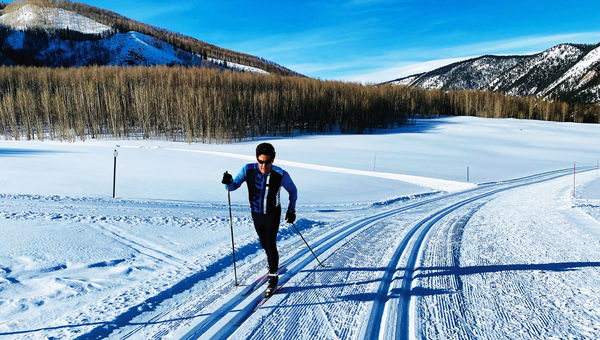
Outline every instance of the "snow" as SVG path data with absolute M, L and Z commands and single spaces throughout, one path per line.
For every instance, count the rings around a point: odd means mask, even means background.
M 13 12 L 0 16 L 0 23 L 16 29 L 3 42 L 4 48 L 18 50 L 24 48 L 25 33 L 21 31 L 32 28 L 53 29 L 67 29 L 87 34 L 103 34 L 111 36 L 98 40 L 78 41 L 57 39 L 52 39 L 48 47 L 41 50 L 35 58 L 42 63 L 58 58 L 63 62 L 72 63 L 76 59 L 75 66 L 102 64 L 111 65 L 143 65 L 147 66 L 177 64 L 193 66 L 202 66 L 202 57 L 176 48 L 168 43 L 147 35 L 133 31 L 122 33 L 117 33 L 110 27 L 76 13 L 59 8 L 48 8 L 27 4 Z M 268 72 L 258 68 L 231 62 L 227 62 L 229 68 L 245 72 L 268 74 Z M 223 61 L 216 59 L 208 58 L 212 61 L 218 63 Z
M 420 86 L 427 89 L 440 89 L 446 84 L 440 75 L 435 75 L 426 78 L 422 77 L 420 79 Z
M 396 85 L 408 85 L 431 89 L 462 89 L 502 91 L 509 95 L 522 96 L 529 96 L 534 95 L 549 98 L 556 94 L 579 93 L 591 102 L 597 102 L 600 98 L 599 85 L 586 86 L 598 75 L 597 68 L 600 63 L 600 46 L 586 53 L 587 47 L 569 44 L 560 44 L 540 53 L 532 55 L 514 56 L 485 56 L 468 60 L 423 74 L 417 74 L 392 81 Z
M 561 64 L 574 62 L 582 55 L 582 51 L 574 46 L 567 44 L 562 44 L 553 47 L 528 59 L 514 67 L 510 69 L 505 73 L 496 79 L 490 84 L 490 88 L 495 91 L 505 88 L 509 88 L 508 94 L 515 95 L 532 95 L 536 93 L 537 88 L 531 88 L 526 79 L 519 81 L 525 77 L 531 77 L 531 74 L 538 69 L 544 70 L 548 72 L 549 65 L 555 67 Z M 514 84 L 520 84 L 515 87 Z
M 577 191 L 576 196 L 580 196 L 583 198 L 598 200 L 600 200 L 600 179 L 596 179 L 587 183 L 578 190 Z
M 486 89 L 491 87 L 495 80 L 505 72 L 522 61 L 525 57 L 515 57 L 485 56 L 458 63 L 440 75 L 438 69 L 420 76 L 410 84 L 425 88 L 432 89 L 436 89 L 449 88 L 458 90 L 465 89 Z
M 25 39 L 25 33 L 20 31 L 12 31 L 8 36 L 3 43 L 3 48 L 11 48 L 16 50 L 21 49 L 23 48 Z
M 600 318 L 600 290 L 597 281 L 600 277 L 600 272 L 597 268 L 600 255 L 598 249 L 599 239 L 593 237 L 580 226 L 573 223 L 573 216 L 578 212 L 566 208 L 569 194 L 569 177 L 558 180 L 512 191 L 503 199 L 492 200 L 473 213 L 462 232 L 462 246 L 458 255 L 461 269 L 454 264 L 439 262 L 446 250 L 442 246 L 424 251 L 427 259 L 423 266 L 432 268 L 431 273 L 418 283 L 426 287 L 444 287 L 459 294 L 462 306 L 459 312 L 464 323 L 455 324 L 431 323 L 425 329 L 426 337 L 461 337 L 470 336 L 488 338 L 597 338 L 600 331 L 597 325 Z M 439 295 L 433 294 L 420 300 L 424 319 L 437 319 L 451 312 L 451 306 L 456 304 L 452 295 L 444 294 Z M 442 280 L 433 286 L 434 280 Z
M 157 140 L 89 140 L 82 142 L 0 140 L 0 310 L 0 334 L 13 338 L 99 336 L 146 338 L 182 336 L 209 315 L 237 297 L 240 291 L 232 285 L 231 239 L 226 191 L 220 182 L 223 170 L 235 174 L 245 163 L 254 161 L 254 147 L 261 141 L 273 142 L 277 151 L 276 164 L 288 171 L 299 189 L 297 226 L 328 268 L 319 269 L 291 225 L 281 225 L 279 247 L 282 261 L 290 260 L 284 288 L 237 329 L 220 328 L 235 338 L 358 338 L 369 335 L 367 324 L 374 301 L 382 295 L 381 334 L 396 335 L 395 327 L 405 321 L 396 315 L 408 315 L 411 336 L 504 338 L 593 337 L 599 336 L 600 254 L 600 181 L 596 170 L 576 174 L 576 198 L 571 197 L 573 161 L 579 169 L 597 166 L 599 125 L 466 117 L 441 117 L 376 135 L 309 135 L 227 144 L 190 144 Z M 262 272 L 264 260 L 249 213 L 246 188 L 231 193 L 238 277 L 246 285 Z M 511 183 L 484 184 L 564 168 L 566 176 L 508 189 Z M 414 260 L 411 300 L 401 300 L 404 273 Z M 113 149 L 118 149 L 116 199 L 112 199 Z M 496 187 L 505 191 L 475 199 L 473 195 Z M 415 227 L 420 220 L 431 229 L 426 233 Z M 281 191 L 282 204 L 286 208 L 287 194 Z M 386 267 L 391 281 L 384 285 Z M 262 293 L 261 289 L 249 295 L 254 299 Z M 239 300 L 238 312 L 247 302 Z
M 600 84 L 586 88 L 588 89 L 583 90 L 582 93 L 584 95 L 589 96 L 591 101 L 596 103 L 600 102 Z
M 161 65 L 173 63 L 184 63 L 181 59 L 177 57 L 177 51 L 173 46 L 155 38 L 136 32 L 131 31 L 126 33 L 118 33 L 107 39 L 105 39 L 101 42 L 111 51 L 111 59 L 108 65 L 125 65 L 129 64 L 142 65 Z M 197 58 L 197 64 L 201 63 L 200 58 Z
M 239 71 L 264 74 L 268 74 L 270 73 L 266 71 L 259 68 L 254 67 L 227 61 L 227 64 L 228 68 L 234 69 Z M 222 64 L 225 62 L 222 60 L 209 57 L 208 60 L 218 65 Z
M 598 65 L 600 62 L 600 46 L 594 49 L 587 54 L 554 82 L 539 93 L 542 95 L 549 95 L 550 93 L 558 88 L 563 91 L 566 90 L 578 89 L 584 85 L 584 83 L 580 83 L 580 79 L 588 73 L 594 65 Z
M 21 30 L 34 27 L 48 29 L 67 29 L 87 34 L 100 34 L 112 32 L 110 27 L 83 16 L 77 13 L 59 8 L 50 8 L 40 7 L 35 5 L 27 4 L 12 12 L 0 16 L 0 23 Z
M 396 85 L 403 85 L 410 86 L 415 80 L 419 78 L 422 74 L 418 74 L 420 75 L 415 75 L 406 77 L 395 81 L 392 81 L 391 84 Z

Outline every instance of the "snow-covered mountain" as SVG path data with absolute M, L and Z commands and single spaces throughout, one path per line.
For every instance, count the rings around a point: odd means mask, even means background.
M 292 71 L 267 60 L 214 46 L 185 36 L 131 20 L 109 11 L 77 3 L 57 2 L 51 7 L 46 3 L 34 0 L 10 5 L 4 9 L 0 19 L 0 65 L 16 65 L 61 67 L 95 65 L 176 65 L 217 67 L 246 72 L 261 73 L 296 74 Z M 142 28 L 138 30 L 130 30 L 131 27 Z
M 474 59 L 449 65 L 421 75 L 410 83 L 411 86 L 417 86 L 430 89 L 446 89 L 450 83 L 453 89 L 478 89 L 487 88 L 499 75 L 517 65 L 523 58 L 518 56 L 511 57 L 483 56 Z
M 501 91 L 510 95 L 521 96 L 528 96 L 533 95 L 549 99 L 556 98 L 572 102 L 595 103 L 600 103 L 600 45 L 560 44 L 538 54 L 518 56 L 483 56 L 451 64 L 429 72 L 409 76 L 394 80 L 389 83 L 400 85 L 416 86 L 428 89 L 465 90 L 464 89 Z

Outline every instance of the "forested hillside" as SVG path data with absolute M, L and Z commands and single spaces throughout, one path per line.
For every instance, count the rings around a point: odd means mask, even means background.
M 79 14 L 111 28 L 111 32 L 104 32 L 100 34 L 84 34 L 71 30 L 67 32 L 63 29 L 57 30 L 42 26 L 44 28 L 32 27 L 25 29 L 25 33 L 32 33 L 33 37 L 27 39 L 32 40 L 38 40 L 42 41 L 57 37 L 66 40 L 74 41 L 83 40 L 97 40 L 111 34 L 119 33 L 136 32 L 152 37 L 190 54 L 201 57 L 206 60 L 215 59 L 228 63 L 235 63 L 257 68 L 273 74 L 302 76 L 300 74 L 275 63 L 262 58 L 219 47 L 178 33 L 130 19 L 108 10 L 80 3 L 63 0 L 23 0 L 13 2 L 9 4 L 3 3 L 2 15 L 13 13 L 28 5 L 38 6 L 42 8 L 59 8 Z M 4 26 L 4 30 L 14 28 L 10 26 Z

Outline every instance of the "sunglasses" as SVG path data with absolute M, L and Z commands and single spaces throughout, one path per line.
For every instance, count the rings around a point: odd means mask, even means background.
M 264 160 L 265 161 L 258 159 L 257 158 L 257 162 L 262 165 L 266 164 L 270 164 L 274 161 L 272 159 Z

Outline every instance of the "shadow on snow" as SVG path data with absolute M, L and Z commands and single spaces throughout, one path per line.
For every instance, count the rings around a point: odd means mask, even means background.
M 28 156 L 38 154 L 39 154 L 65 153 L 62 151 L 47 150 L 31 149 L 8 148 L 0 148 L 0 157 L 7 157 Z
M 0 336 L 15 335 L 25 334 L 43 331 L 48 331 L 62 329 L 83 327 L 90 326 L 96 326 L 109 327 L 114 324 L 110 322 L 104 322 L 100 321 L 100 322 L 83 323 L 79 324 L 65 325 L 48 327 L 36 329 L 20 331 L 8 332 L 4 332 L 0 333 Z M 208 314 L 198 314 L 193 316 L 170 319 L 166 320 L 142 322 L 139 323 L 131 322 L 121 326 L 135 326 L 146 325 L 161 324 L 180 321 L 189 320 L 210 315 Z
M 444 276 L 459 276 L 490 273 L 521 271 L 537 271 L 560 272 L 574 271 L 586 268 L 600 268 L 600 262 L 562 262 L 560 263 L 495 265 L 477 266 L 461 267 L 457 266 L 439 267 L 420 267 L 415 270 L 419 272 L 428 271 L 425 273 L 421 273 L 414 276 L 414 278 L 420 278 Z M 391 290 L 389 295 L 383 299 L 390 299 L 402 296 L 430 296 L 456 293 L 456 291 L 443 288 L 412 287 L 408 293 L 401 288 L 395 288 Z M 368 281 L 340 283 L 327 285 L 328 284 L 299 287 L 282 287 L 281 293 L 292 293 L 322 288 L 331 288 L 369 284 L 380 281 L 378 280 L 366 280 Z M 379 271 L 384 272 L 387 268 L 317 268 L 319 269 L 304 270 L 301 272 L 348 272 L 355 271 L 370 272 Z M 369 292 L 342 296 L 332 302 L 338 302 L 342 300 L 352 300 L 364 302 L 374 301 L 379 298 L 375 292 Z M 394 278 L 394 281 L 401 281 L 405 279 L 404 275 Z M 404 267 L 395 272 L 405 272 Z
M 76 324 L 0 333 L 0 335 L 14 335 L 68 328 L 72 328 L 88 326 L 98 326 L 90 332 L 81 336 L 81 338 L 97 338 L 109 336 L 112 331 L 125 326 L 158 324 L 198 318 L 210 314 L 201 314 L 188 317 L 150 322 L 132 323 L 131 320 L 142 313 L 153 310 L 163 301 L 190 288 L 199 281 L 203 280 L 228 267 L 232 264 L 232 257 L 224 257 L 201 271 L 182 280 L 170 288 L 147 300 L 142 303 L 132 307 L 117 317 L 113 321 Z M 549 271 L 558 272 L 573 271 L 585 268 L 600 268 L 600 262 L 563 262 L 559 263 L 494 265 L 461 267 L 419 267 L 415 271 L 433 271 L 415 275 L 415 278 L 419 278 L 454 275 L 458 276 L 515 271 Z M 385 298 L 386 300 L 403 296 L 427 296 L 456 293 L 445 289 L 414 287 L 409 292 L 405 292 L 400 288 L 392 289 L 391 294 Z M 282 287 L 280 293 L 288 294 L 317 289 L 338 288 L 376 283 L 380 281 L 376 279 L 357 282 L 335 283 L 337 284 L 297 287 Z M 363 302 L 373 301 L 379 298 L 375 292 L 342 295 L 332 301 L 320 303 L 325 304 L 351 300 Z M 304 270 L 301 272 L 320 272 L 379 271 L 383 272 L 387 268 L 379 268 L 320 268 L 309 270 Z M 242 259 L 256 252 L 258 248 L 256 244 L 250 243 L 235 251 Z M 401 280 L 405 277 L 398 277 L 393 280 Z

